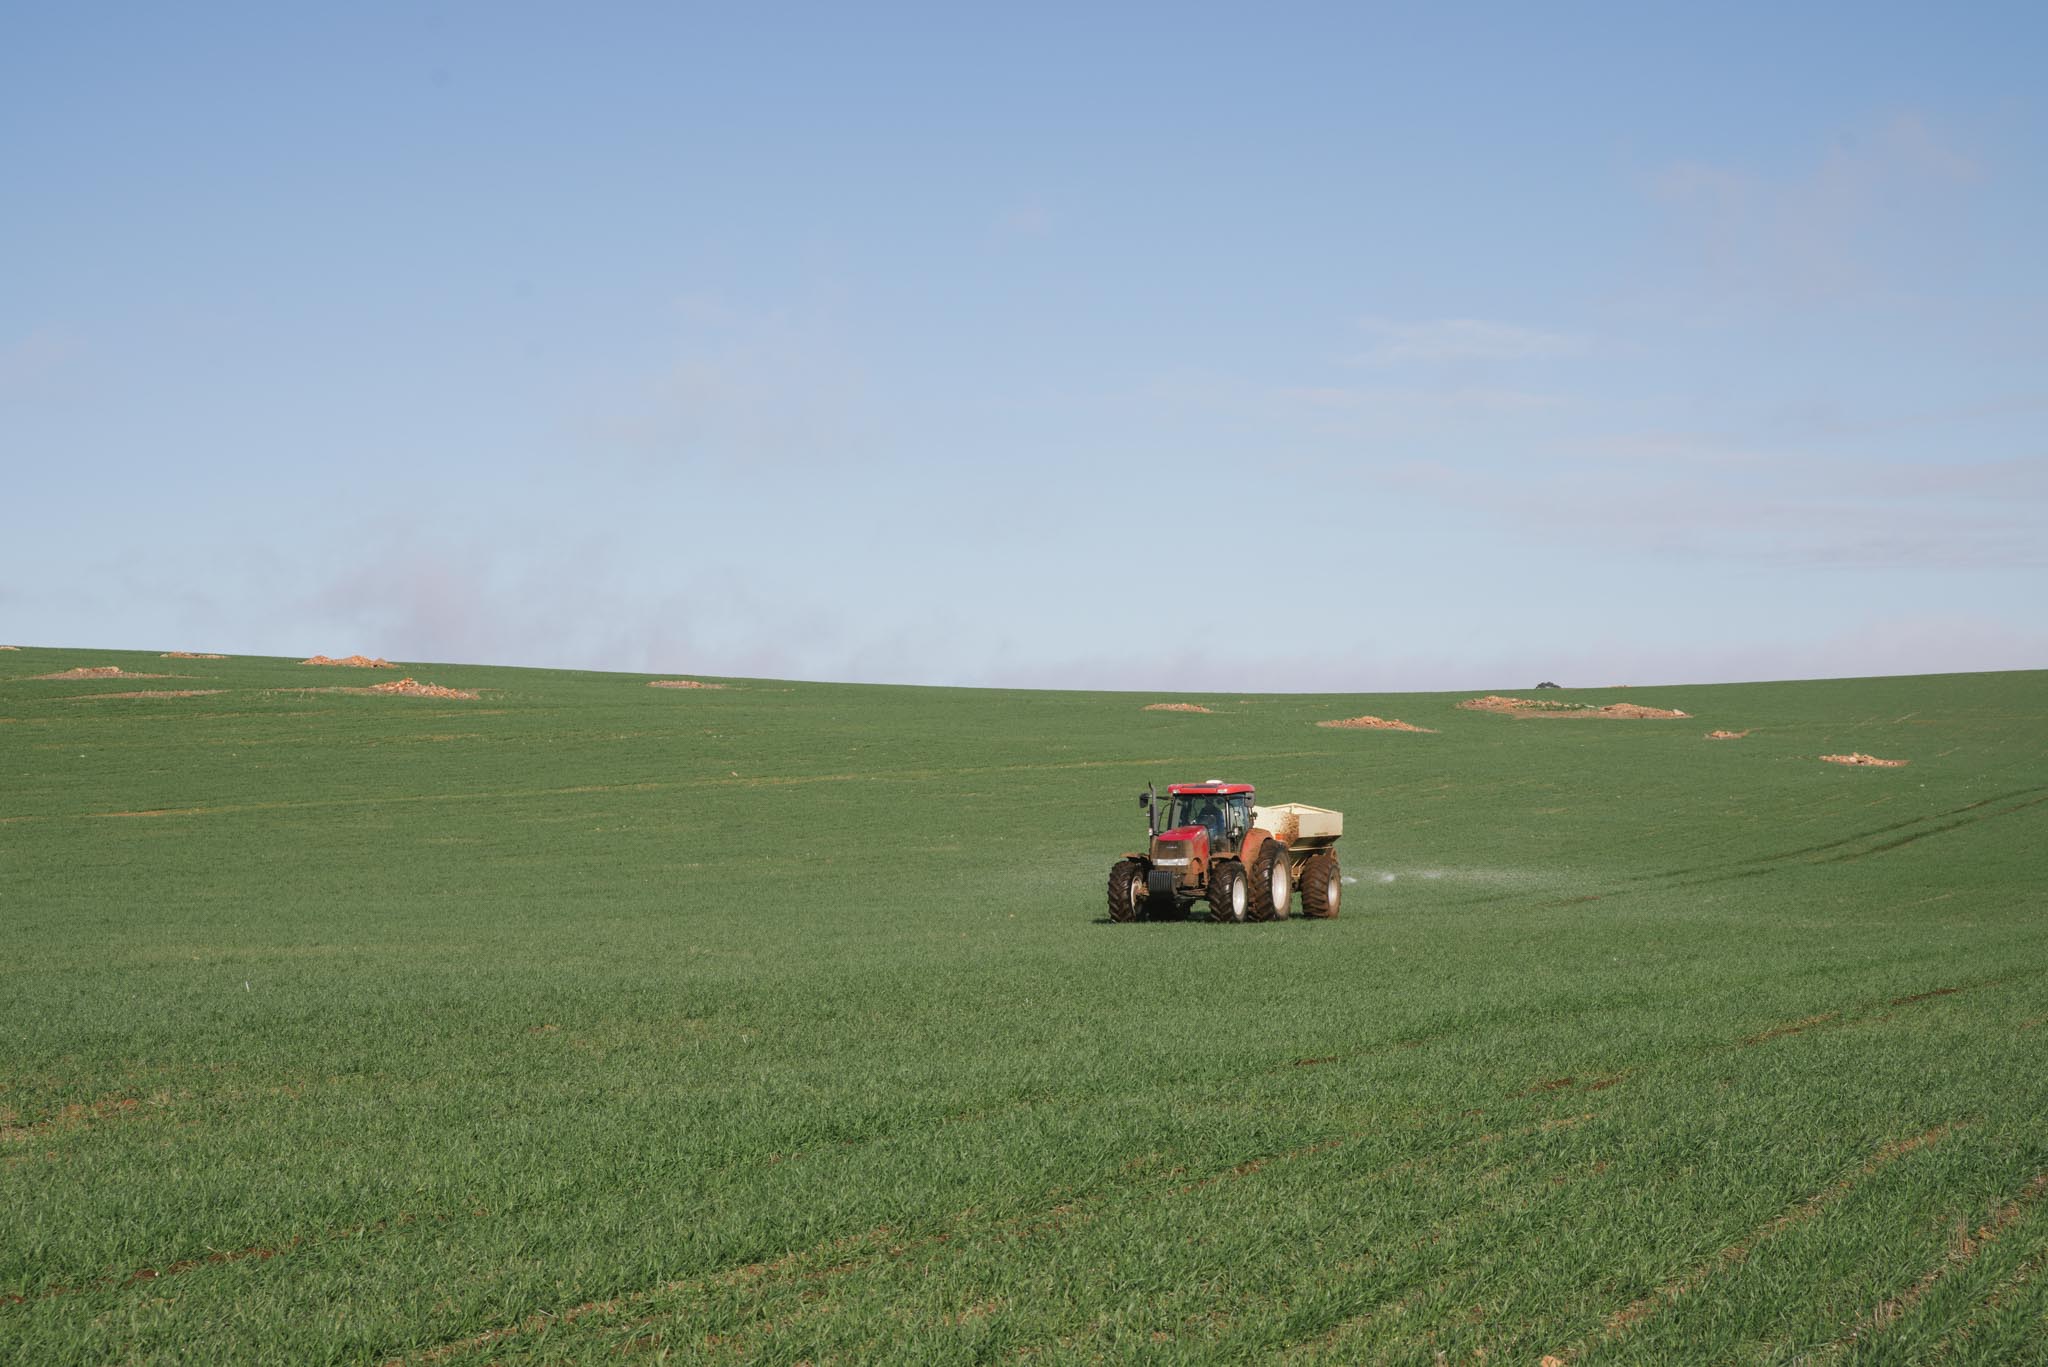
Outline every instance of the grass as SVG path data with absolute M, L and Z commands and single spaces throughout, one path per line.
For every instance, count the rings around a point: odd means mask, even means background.
M 648 690 L 644 677 L 408 664 L 422 681 L 482 691 L 478 703 L 312 691 L 396 677 L 271 661 L 29 649 L 0 659 L 0 1198 L 0 1356 L 24 1362 L 1052 1361 L 1987 1362 L 2048 1361 L 2048 959 L 2040 854 L 2048 837 L 2048 675 L 2034 673 L 1574 693 L 1560 700 L 1683 707 L 1690 720 L 1553 722 L 1457 710 L 1460 695 L 1196 696 L 1214 715 L 1143 712 L 1162 697 L 729 682 L 723 691 Z M 1101 924 L 1107 865 L 1141 838 L 1143 783 L 1216 776 L 1346 812 L 1344 917 L 1261 926 Z M 1434 736 L 1314 727 L 1364 710 L 1438 729 Z M 29 676 L 106 663 L 178 679 L 43 681 Z M 1842 750 L 1911 760 L 1893 771 L 1818 763 Z M 150 688 L 224 690 L 183 698 L 100 698 Z

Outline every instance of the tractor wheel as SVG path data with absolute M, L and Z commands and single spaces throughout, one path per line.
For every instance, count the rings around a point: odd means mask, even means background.
M 1267 839 L 1261 847 L 1249 875 L 1249 919 L 1260 922 L 1288 918 L 1292 893 L 1286 849 L 1278 840 Z
M 1111 922 L 1126 923 L 1138 919 L 1143 912 L 1148 897 L 1145 865 L 1135 860 L 1121 860 L 1111 867 L 1107 889 L 1108 915 Z
M 1306 864 L 1301 882 L 1301 890 L 1304 915 L 1311 918 L 1326 919 L 1338 917 L 1340 908 L 1342 880 L 1340 866 L 1334 853 L 1324 852 L 1312 857 Z
M 1246 920 L 1249 901 L 1249 889 L 1242 864 L 1233 862 L 1214 865 L 1209 879 L 1208 896 L 1212 921 L 1237 923 Z

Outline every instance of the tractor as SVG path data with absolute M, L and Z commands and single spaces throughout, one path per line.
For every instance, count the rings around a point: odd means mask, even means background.
M 1206 901 L 1211 921 L 1225 923 L 1286 919 L 1298 886 L 1305 917 L 1324 919 L 1339 915 L 1342 878 L 1334 847 L 1342 832 L 1342 813 L 1304 804 L 1256 805 L 1253 785 L 1213 780 L 1169 785 L 1164 805 L 1154 785 L 1137 797 L 1147 814 L 1148 840 L 1146 851 L 1127 853 L 1111 867 L 1106 897 L 1111 922 L 1185 919 L 1196 902 Z

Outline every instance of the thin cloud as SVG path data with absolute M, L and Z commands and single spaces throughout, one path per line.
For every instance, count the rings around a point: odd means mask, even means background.
M 1057 216 L 1043 201 L 1033 198 L 1009 206 L 996 217 L 993 230 L 998 238 L 1043 237 L 1053 232 L 1058 224 Z
M 864 369 L 823 321 L 777 314 L 749 314 L 697 296 L 678 302 L 682 333 L 665 358 L 594 399 L 582 425 L 597 444 L 647 465 L 781 465 L 836 461 L 874 444 L 876 419 Z
M 1743 167 L 1689 160 L 1671 162 L 1648 179 L 1648 194 L 1667 209 L 1682 249 L 1716 288 L 1807 302 L 1841 297 L 1884 284 L 1889 260 L 1908 272 L 1923 269 L 1927 255 L 1903 243 L 1986 173 L 1980 161 L 1942 136 L 1921 114 L 1905 111 L 1873 127 L 1844 133 L 1803 174 L 1773 177 Z
M 50 330 L 37 330 L 11 343 L 0 345 L 0 399 L 22 399 L 42 396 L 55 389 L 84 353 L 84 344 L 76 338 Z
M 2048 461 L 1987 461 L 1939 467 L 1729 450 L 1659 437 L 1631 459 L 1619 445 L 1574 461 L 1550 463 L 1535 477 L 1517 468 L 1483 469 L 1436 461 L 1411 462 L 1379 476 L 1386 485 L 1449 507 L 1461 517 L 1485 517 L 1519 539 L 1679 559 L 1737 562 L 1772 568 L 1936 571 L 2034 569 L 2048 566 L 2048 547 L 2039 508 Z
M 1493 320 L 1456 318 L 1411 322 L 1369 317 L 1360 324 L 1376 339 L 1367 349 L 1347 359 L 1353 364 L 1379 366 L 1413 363 L 1427 364 L 1484 361 L 1525 361 L 1567 358 L 1585 354 L 1590 349 L 1590 339 L 1566 333 L 1541 330 Z
M 1349 412 L 1420 410 L 1443 412 L 1520 412 L 1561 407 L 1564 401 L 1559 396 L 1524 390 L 1469 386 L 1434 389 L 1327 386 L 1283 387 L 1273 392 L 1286 405 L 1316 410 L 1335 410 Z

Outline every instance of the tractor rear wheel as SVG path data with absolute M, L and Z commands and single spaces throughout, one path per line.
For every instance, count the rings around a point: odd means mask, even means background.
M 1269 838 L 1263 843 L 1251 869 L 1249 880 L 1249 919 L 1260 922 L 1288 918 L 1292 895 L 1287 854 L 1284 844 Z
M 1242 864 L 1233 862 L 1218 864 L 1212 867 L 1207 894 L 1213 922 L 1242 922 L 1246 919 L 1249 901 L 1249 889 Z
M 1303 910 L 1305 916 L 1318 919 L 1337 918 L 1340 908 L 1342 880 L 1340 866 L 1334 853 L 1325 851 L 1316 855 L 1307 862 L 1301 882 Z
M 1112 922 L 1125 923 L 1137 920 L 1142 913 L 1148 897 L 1145 865 L 1136 860 L 1121 860 L 1114 864 L 1110 872 L 1107 891 L 1108 915 Z

